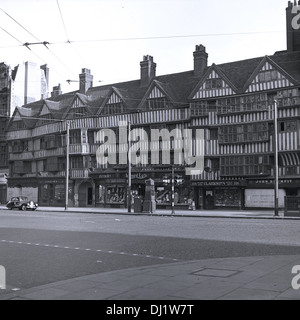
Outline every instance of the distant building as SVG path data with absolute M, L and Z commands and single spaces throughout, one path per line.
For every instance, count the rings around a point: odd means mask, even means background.
M 8 65 L 4 63 L 0 63 L 0 203 L 5 203 L 7 199 L 7 182 L 6 178 L 8 174 L 8 162 L 7 145 L 5 137 L 5 129 L 8 122 L 8 118 L 10 114 L 11 102 L 11 76 L 10 78 L 11 71 Z
M 49 70 L 46 64 L 40 67 L 38 67 L 35 63 L 27 62 L 20 64 L 12 70 L 10 66 L 3 62 L 0 65 L 0 203 L 6 202 L 7 198 L 7 182 L 6 178 L 8 174 L 8 162 L 7 145 L 4 132 L 9 119 L 12 115 L 16 107 L 20 107 L 24 105 L 39 100 L 48 98 L 49 92 L 48 86 L 49 84 Z
M 17 66 L 16 66 L 12 72 L 11 76 L 12 80 L 11 105 L 11 115 L 15 108 L 40 100 L 48 98 L 49 94 L 49 88 L 48 90 L 49 80 L 49 69 L 46 64 L 40 67 L 36 64 L 32 62 L 26 62 Z
M 197 45 L 193 54 L 194 70 L 179 73 L 157 76 L 153 57 L 146 55 L 140 63 L 141 76 L 138 80 L 94 87 L 90 70 L 82 69 L 79 91 L 62 94 L 59 86 L 54 88 L 51 98 L 16 107 L 6 135 L 9 148 L 9 195 L 29 195 L 42 206 L 52 206 L 65 205 L 66 151 L 66 121 L 70 122 L 70 159 L 69 204 L 74 206 L 125 207 L 127 198 L 128 166 L 119 163 L 115 165 L 101 165 L 97 162 L 96 153 L 100 146 L 96 135 L 100 129 L 107 128 L 117 133 L 117 145 L 118 157 L 124 156 L 127 151 L 118 132 L 119 123 L 128 119 L 133 128 L 143 128 L 147 133 L 152 129 L 203 129 L 205 133 L 205 171 L 200 175 L 185 176 L 185 165 L 174 165 L 175 175 L 180 183 L 175 186 L 176 205 L 181 208 L 188 208 L 193 200 L 198 209 L 231 208 L 273 208 L 274 201 L 274 99 L 278 99 L 279 111 L 278 129 L 279 151 L 279 170 L 280 204 L 282 208 L 285 195 L 300 195 L 300 49 L 297 44 L 300 30 L 293 30 L 294 37 L 290 38 L 289 25 L 293 18 L 292 9 L 294 5 L 290 1 L 287 10 L 288 50 L 277 52 L 273 55 L 221 64 L 208 64 L 208 55 L 203 45 Z M 143 195 L 146 178 L 154 179 L 158 207 L 167 208 L 171 205 L 170 185 L 165 183 L 170 177 L 172 163 L 166 166 L 160 157 L 159 164 L 140 165 L 132 167 L 132 193 Z M 174 158 L 175 145 L 171 143 L 171 159 Z M 160 149 L 163 150 L 163 143 L 159 143 Z

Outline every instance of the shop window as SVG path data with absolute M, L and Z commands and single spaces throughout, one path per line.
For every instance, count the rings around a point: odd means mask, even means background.
M 126 189 L 125 187 L 113 186 L 109 186 L 108 188 L 107 186 L 106 199 L 106 203 L 109 204 L 123 204 L 125 203 L 126 193 Z
M 99 185 L 97 189 L 96 195 L 97 197 L 97 201 L 95 202 L 102 204 L 106 203 L 105 202 L 106 187 L 102 185 Z

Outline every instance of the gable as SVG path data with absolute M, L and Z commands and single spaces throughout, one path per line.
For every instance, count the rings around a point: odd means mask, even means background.
M 40 117 L 41 115 L 42 117 L 50 114 L 50 112 L 46 105 L 44 104 L 42 109 L 40 113 Z
M 235 93 L 234 89 L 229 85 L 227 80 L 224 79 L 224 76 L 221 76 L 219 72 L 214 69 L 213 69 L 205 79 L 200 86 L 200 87 L 194 94 L 192 99 L 201 99 L 218 97 L 234 95 Z
M 114 92 L 113 92 L 106 104 L 116 104 L 121 103 L 123 102 L 119 96 Z
M 254 76 L 251 83 L 245 92 L 250 93 L 260 91 L 269 90 L 288 87 L 295 86 L 287 76 L 267 60 L 260 69 Z
M 110 96 L 103 105 L 99 113 L 102 114 L 106 115 L 119 114 L 124 112 L 124 103 L 123 101 L 118 94 L 114 91 L 116 89 L 113 89 L 113 91 Z
M 85 107 L 85 105 L 77 96 L 72 104 L 71 109 L 75 109 Z
M 164 98 L 167 96 L 156 86 L 154 86 L 154 87 L 148 96 L 147 99 L 153 99 Z
M 13 122 L 23 121 L 22 117 L 21 117 L 19 112 L 16 112 L 12 119 L 12 123 Z

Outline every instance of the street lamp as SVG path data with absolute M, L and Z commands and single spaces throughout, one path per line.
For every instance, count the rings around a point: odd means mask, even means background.
M 275 158 L 274 177 L 274 203 L 275 213 L 275 217 L 278 217 L 279 215 L 279 178 L 278 159 L 278 102 L 275 98 L 274 103 L 274 148 Z
M 70 151 L 69 149 L 70 141 L 70 124 L 67 120 L 66 123 L 67 128 L 66 143 L 66 183 L 65 187 L 66 189 L 65 204 L 65 208 L 66 212 L 68 210 L 69 200 L 69 165 L 70 159 L 69 155 Z
M 129 120 L 128 125 L 128 190 L 127 199 L 128 213 L 131 213 L 132 207 L 132 197 L 131 193 L 132 185 L 132 177 L 131 158 L 131 152 L 130 148 L 131 146 L 130 139 L 131 127 L 131 123 Z
M 172 215 L 175 215 L 175 184 L 178 185 L 182 185 L 184 182 L 185 181 L 181 178 L 183 177 L 175 177 L 175 170 L 174 166 L 172 166 L 172 170 L 171 179 L 166 176 L 163 178 L 163 182 L 165 185 L 169 185 L 171 182 L 171 197 Z

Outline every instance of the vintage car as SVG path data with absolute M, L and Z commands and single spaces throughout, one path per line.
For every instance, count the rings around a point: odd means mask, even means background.
M 38 208 L 38 204 L 31 200 L 30 201 L 27 197 L 23 197 L 21 196 L 19 197 L 14 197 L 7 203 L 6 207 L 11 210 L 16 209 L 23 210 L 21 211 L 31 210 L 33 211 L 37 209 Z

